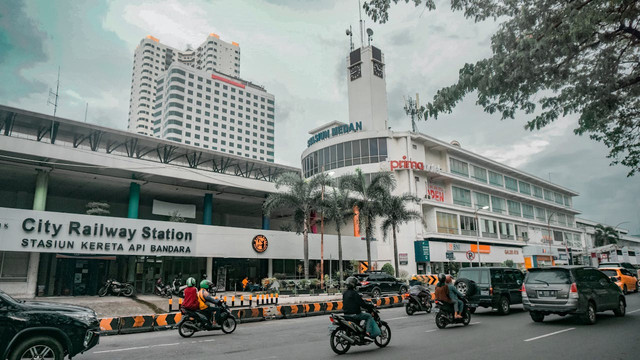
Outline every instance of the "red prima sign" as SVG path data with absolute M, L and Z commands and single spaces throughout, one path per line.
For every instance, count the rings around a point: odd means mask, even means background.
M 402 160 L 391 160 L 390 163 L 391 167 L 391 171 L 393 171 L 399 169 L 413 169 L 424 170 L 425 167 L 423 162 L 417 162 L 409 160 L 406 160 L 406 156 L 403 156 Z

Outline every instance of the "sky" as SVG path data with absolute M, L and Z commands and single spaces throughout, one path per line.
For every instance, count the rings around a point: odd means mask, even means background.
M 276 162 L 299 167 L 309 130 L 333 120 L 348 122 L 346 57 L 349 51 L 349 40 L 344 31 L 351 25 L 355 34 L 354 41 L 358 47 L 358 2 L 354 0 L 279 0 L 189 1 L 167 0 L 148 1 L 4 0 L 0 2 L 0 104 L 51 114 L 54 108 L 47 104 L 49 89 L 55 88 L 58 66 L 60 70 L 59 116 L 76 120 L 88 122 L 126 130 L 134 49 L 143 37 L 151 34 L 165 44 L 180 49 L 201 44 L 211 32 L 219 34 L 222 40 L 239 42 L 242 51 L 240 77 L 263 86 L 276 97 Z M 449 114 L 419 124 L 419 131 L 446 141 L 458 140 L 464 148 L 580 192 L 573 206 L 583 212 L 580 217 L 621 227 L 640 235 L 640 175 L 627 179 L 627 168 L 609 165 L 607 147 L 586 137 L 574 135 L 576 116 L 568 116 L 539 131 L 531 132 L 523 128 L 529 116 L 520 113 L 512 120 L 501 121 L 498 116 L 486 114 L 475 104 L 476 98 L 471 94 Z M 432 98 L 436 91 L 455 82 L 461 66 L 490 56 L 490 37 L 499 25 L 492 21 L 477 23 L 449 10 L 446 2 L 437 1 L 437 10 L 432 12 L 404 4 L 392 6 L 388 23 L 376 24 L 364 15 L 365 26 L 374 30 L 373 42 L 385 55 L 390 127 L 397 131 L 410 130 L 410 121 L 404 113 L 404 98 L 420 93 L 421 104 Z

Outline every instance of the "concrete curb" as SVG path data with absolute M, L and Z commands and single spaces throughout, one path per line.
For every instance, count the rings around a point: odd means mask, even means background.
M 313 316 L 342 312 L 342 301 L 334 301 L 330 302 L 316 302 L 303 304 L 281 305 L 268 305 L 254 308 L 232 309 L 232 313 L 240 323 L 244 323 L 268 320 L 287 319 L 300 317 Z M 115 335 L 173 329 L 178 324 L 182 317 L 181 312 L 173 312 L 171 313 L 119 317 L 111 318 L 103 318 L 99 319 L 100 325 L 101 335 Z M 379 308 L 385 308 L 402 306 L 402 296 L 390 296 L 373 300 Z

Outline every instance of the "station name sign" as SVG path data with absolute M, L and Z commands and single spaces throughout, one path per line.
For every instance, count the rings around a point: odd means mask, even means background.
M 353 132 L 362 131 L 362 122 L 357 122 L 348 124 L 336 126 L 332 128 L 324 130 L 316 134 L 309 138 L 308 142 L 308 146 L 310 146 L 317 142 L 336 136 Z

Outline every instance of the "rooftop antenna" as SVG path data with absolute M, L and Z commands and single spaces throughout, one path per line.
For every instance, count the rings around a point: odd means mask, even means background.
M 360 27 L 360 33 L 361 47 L 364 47 L 364 41 L 363 43 L 364 35 L 363 33 L 364 29 L 364 22 L 362 19 L 361 8 L 362 10 L 361 2 L 360 0 L 358 1 L 359 5 L 359 9 Z
M 49 92 L 49 97 L 47 103 L 49 105 L 53 105 L 54 109 L 53 115 L 55 118 L 57 111 L 59 94 L 60 74 L 60 66 L 58 69 L 58 74 L 55 93 L 51 88 Z
M 87 120 L 88 106 L 88 102 L 86 102 L 85 113 L 84 121 L 86 124 Z
M 350 37 L 350 51 L 353 51 L 354 49 L 354 47 L 352 37 L 352 28 L 350 24 L 349 29 L 346 30 L 346 35 Z
M 371 28 L 367 28 L 366 33 L 367 31 L 368 42 L 369 47 L 371 44 L 372 37 L 374 32 L 373 31 Z
M 416 96 L 415 100 L 410 97 L 405 99 L 405 104 L 404 108 L 405 112 L 411 119 L 412 131 L 415 133 L 418 133 L 417 122 L 418 121 L 423 119 L 425 109 L 424 107 L 420 107 L 419 102 L 419 96 L 416 92 Z

